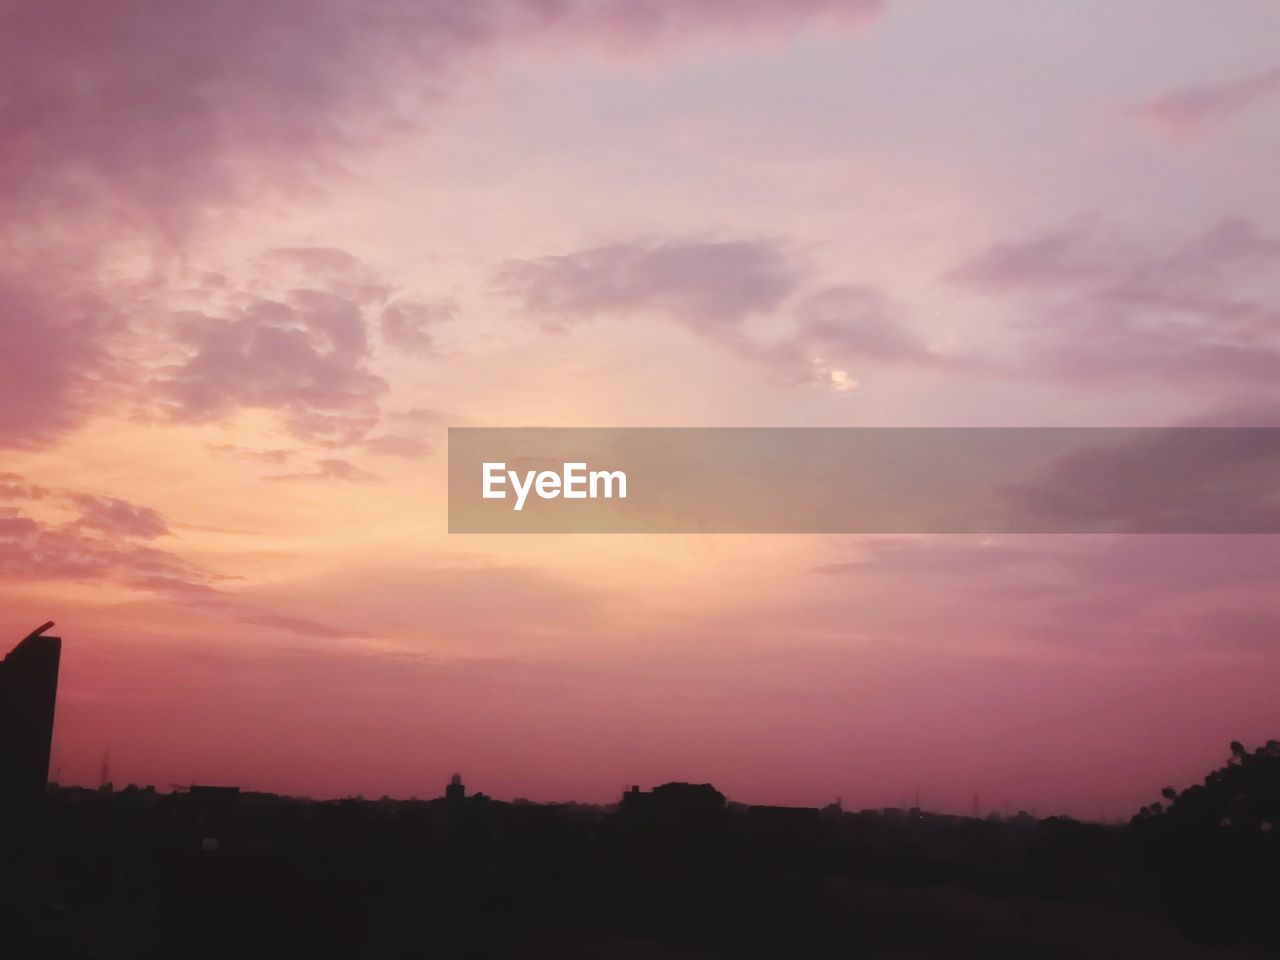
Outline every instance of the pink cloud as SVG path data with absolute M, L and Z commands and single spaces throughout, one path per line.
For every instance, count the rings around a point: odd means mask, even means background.
M 0 500 L 8 501 L 27 500 L 40 500 L 52 493 L 46 486 L 29 482 L 24 476 L 10 472 L 0 472 Z
M 90 408 L 103 383 L 118 379 L 118 366 L 105 349 L 104 338 L 122 327 L 120 316 L 78 276 L 45 277 L 35 266 L 26 264 L 16 250 L 0 268 L 0 363 L 0 446 L 30 447 L 42 445 L 79 420 Z M 0 241 L 4 241 L 4 227 L 0 225 Z
M 74 493 L 69 497 L 81 513 L 78 522 L 79 527 L 108 535 L 149 540 L 167 535 L 170 531 L 163 517 L 153 509 L 111 497 Z
M 419 438 L 395 434 L 384 434 L 367 439 L 362 445 L 363 449 L 376 455 L 415 459 L 424 456 L 431 451 L 431 446 L 425 441 Z
M 600 317 L 648 314 L 674 322 L 752 361 L 766 366 L 787 381 L 823 380 L 842 365 L 878 363 L 980 367 L 975 361 L 937 354 L 908 329 L 901 310 L 877 290 L 855 284 L 812 289 L 807 273 L 794 263 L 783 244 L 766 240 L 670 240 L 662 242 L 620 243 L 505 264 L 497 274 L 497 289 L 518 300 L 521 308 L 553 330 Z M 769 344 L 750 338 L 744 326 L 751 317 L 784 318 L 789 330 L 779 339 Z
M 275 481 L 309 481 L 313 480 L 328 481 L 369 482 L 381 480 L 379 476 L 363 469 L 348 461 L 336 458 L 325 458 L 317 461 L 314 471 L 307 472 L 271 475 L 267 479 Z
M 1200 135 L 1280 92 L 1280 66 L 1232 80 L 1184 88 L 1141 103 L 1131 108 L 1130 114 L 1140 122 L 1162 134 L 1179 137 Z
M 259 450 L 245 448 L 234 444 L 214 444 L 207 447 L 210 453 L 227 456 L 246 461 L 280 465 L 289 461 L 297 451 L 286 448 L 275 448 Z
M 0 241 L 7 251 L 0 272 L 0 446 L 43 444 L 114 400 L 102 390 L 103 380 L 137 381 L 113 369 L 109 337 L 128 331 L 121 291 L 99 274 L 102 264 L 125 246 L 170 255 L 218 210 L 271 195 L 298 197 L 324 188 L 358 152 L 420 130 L 432 104 L 459 82 L 457 78 L 503 48 L 559 39 L 571 47 L 632 54 L 692 37 L 786 34 L 817 16 L 853 27 L 881 10 L 880 0 L 826 0 L 683 3 L 672 0 L 498 0 L 347 3 L 342 0 L 216 3 L 124 1 L 107 5 L 84 0 L 49 5 L 0 0 L 0 59 L 6 74 L 0 124 Z M 258 330 L 253 347 L 241 340 L 217 357 L 217 331 L 205 329 L 200 360 L 175 387 L 185 414 L 211 413 L 222 405 L 214 395 L 216 367 L 261 374 L 268 352 L 302 349 L 287 337 Z M 352 265 L 340 250 L 282 251 L 311 271 L 350 272 Z M 347 432 L 323 389 L 321 408 L 308 430 Z M 392 340 L 421 342 L 422 326 L 392 321 Z M 257 405 L 272 388 L 259 377 L 241 401 Z M 339 371 L 349 388 L 358 377 L 349 369 Z M 246 330 L 228 326 L 226 336 L 244 338 Z M 354 392 L 372 392 L 368 380 Z
M 677 0 L 558 0 L 554 3 L 541 5 L 547 10 L 554 10 L 573 33 L 588 37 L 608 50 L 632 55 L 713 35 L 727 33 L 772 39 L 792 33 L 807 22 L 820 18 L 829 23 L 848 28 L 859 28 L 885 12 L 886 0 L 706 0 L 699 3 L 682 3 Z
M 457 306 L 449 301 L 422 302 L 398 300 L 387 305 L 382 312 L 379 320 L 382 339 L 385 345 L 399 352 L 414 354 L 423 354 L 432 352 L 436 346 L 430 328 L 457 317 Z
M 153 368 L 140 407 L 177 421 L 204 422 L 220 420 L 242 409 L 274 410 L 297 440 L 314 447 L 364 446 L 376 452 L 419 457 L 426 449 L 416 438 L 390 434 L 371 436 L 384 419 L 381 406 L 389 385 L 371 370 L 376 358 L 401 352 L 422 353 L 434 350 L 433 328 L 456 317 L 456 307 L 450 301 L 413 299 L 350 253 L 336 248 L 296 248 L 270 250 L 258 260 L 271 277 L 240 291 L 227 282 L 206 293 L 210 303 L 203 311 L 188 311 L 172 317 L 161 343 L 169 348 L 170 360 Z M 238 456 L 280 462 L 283 453 L 225 450 Z M 264 285 L 281 290 L 273 297 L 260 292 Z M 294 279 L 310 285 L 289 288 Z
M 447 0 L 344 2 L 340 0 L 283 0 L 269 4 L 235 0 L 212 5 L 188 0 L 159 4 L 130 0 L 106 6 L 87 0 L 47 5 L 6 0 L 0 53 L 10 80 L 0 140 L 0 178 L 12 216 L 38 217 L 75 211 L 88 200 L 126 220 L 145 219 L 181 232 L 205 204 L 263 186 L 286 188 L 340 163 L 342 151 L 420 124 L 420 110 L 447 89 L 468 59 L 500 47 L 562 37 L 579 46 L 644 50 L 702 35 L 785 34 L 818 17 L 852 27 L 881 12 L 882 0 L 709 0 L 696 4 L 664 0 L 484 0 L 462 4 Z
M 691 327 L 732 333 L 747 316 L 772 313 L 799 285 L 800 274 L 778 244 L 763 240 L 670 240 L 659 242 L 620 243 L 579 250 L 568 254 L 508 262 L 500 270 L 496 281 L 500 290 L 519 299 L 525 309 L 553 328 L 593 319 L 603 314 L 654 311 L 668 315 Z
M 307 618 L 298 618 L 243 601 L 224 588 L 231 578 L 190 562 L 153 542 L 171 536 L 170 523 L 154 509 L 113 497 L 34 485 L 14 473 L 0 475 L 0 584 L 77 583 L 111 585 L 159 597 L 170 603 L 220 614 L 242 622 L 309 637 L 350 637 L 353 632 Z M 29 514 L 30 501 L 55 504 L 72 515 L 64 520 L 41 519 Z
M 387 389 L 385 382 L 368 370 L 370 353 L 365 324 L 360 305 L 325 291 L 301 290 L 289 294 L 285 300 L 257 300 L 224 316 L 189 315 L 180 319 L 177 339 L 188 355 L 160 375 L 156 386 L 169 399 L 168 412 L 174 418 L 200 422 L 217 419 L 241 407 L 284 410 L 294 434 L 313 441 L 345 443 L 360 439 L 379 421 L 378 399 Z
M 153 540 L 168 533 L 163 518 L 146 508 L 113 499 L 71 493 L 61 498 L 80 508 L 75 519 L 60 523 L 38 520 L 15 506 L 0 508 L 0 577 L 9 582 L 38 581 L 93 581 L 135 585 L 156 577 L 179 584 L 206 585 L 209 576 L 168 551 L 138 542 Z
M 304 636 L 322 639 L 336 639 L 350 636 L 349 632 L 332 627 L 312 620 L 285 615 L 268 613 L 241 614 L 238 621 L 253 626 L 259 626 L 282 630 Z
M 974 361 L 944 355 L 927 346 L 908 327 L 902 310 L 877 290 L 862 286 L 847 285 L 823 289 L 799 302 L 794 309 L 795 331 L 771 350 L 778 360 L 788 360 L 798 368 L 816 356 L 828 364 L 860 365 L 867 362 L 888 364 L 974 366 Z
M 1117 241 L 1081 223 L 1046 235 L 996 245 L 953 270 L 949 279 L 987 294 L 1026 298 L 1035 311 L 1023 325 L 1027 374 L 1048 374 L 1070 380 L 1151 380 L 1193 382 L 1226 390 L 1265 389 L 1280 381 L 1280 346 L 1273 337 L 1280 315 L 1280 290 L 1269 282 L 1280 262 L 1280 241 L 1244 219 L 1227 219 L 1169 250 L 1145 249 Z

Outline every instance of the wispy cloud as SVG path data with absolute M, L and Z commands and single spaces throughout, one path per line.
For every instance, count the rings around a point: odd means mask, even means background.
M 317 461 L 312 471 L 270 475 L 267 479 L 280 482 L 321 481 L 372 482 L 381 480 L 381 476 L 365 470 L 346 460 L 335 458 L 325 458 Z
M 111 585 L 157 596 L 170 603 L 219 613 L 238 621 L 310 637 L 351 637 L 353 632 L 314 620 L 281 614 L 240 599 L 225 587 L 235 579 L 190 562 L 158 542 L 172 537 L 171 523 L 154 509 L 114 497 L 36 485 L 15 474 L 0 475 L 0 581 L 6 584 L 77 583 Z M 37 516 L 31 505 L 34 501 L 43 511 Z
M 836 390 L 857 386 L 848 368 L 870 364 L 943 365 L 967 366 L 973 362 L 940 354 L 924 344 L 908 329 L 902 311 L 877 289 L 856 285 L 819 287 L 779 241 L 758 239 L 637 241 L 590 248 L 560 255 L 508 262 L 497 272 L 497 289 L 520 302 L 521 309 L 553 331 L 597 318 L 622 317 L 670 321 L 766 368 L 786 381 L 817 381 Z M 747 323 L 755 317 L 781 320 L 786 331 L 770 340 L 751 335 Z
M 519 299 L 524 309 L 553 329 L 611 314 L 633 314 L 647 311 L 667 315 L 694 329 L 732 335 L 747 317 L 770 313 L 798 288 L 802 276 L 779 244 L 768 240 L 669 240 L 618 243 L 533 259 L 507 262 L 497 272 L 498 289 Z
M 995 245 L 958 267 L 950 276 L 953 281 L 990 295 L 1019 297 L 1032 307 L 1022 329 L 1028 374 L 1094 381 L 1153 381 L 1192 383 L 1233 391 L 1268 387 L 1280 381 L 1280 343 L 1274 335 L 1280 320 L 1280 291 L 1270 281 L 1280 263 L 1280 240 L 1246 219 L 1227 219 L 1169 249 L 1152 249 L 1118 241 L 1097 227 L 1082 222 L 1045 234 Z
M 193 314 L 180 318 L 177 339 L 187 356 L 161 374 L 156 387 L 171 401 L 166 409 L 172 418 L 200 422 L 216 419 L 241 408 L 278 409 L 286 415 L 291 430 L 301 438 L 325 442 L 350 442 L 363 437 L 378 422 L 378 397 L 387 390 L 386 383 L 367 368 L 370 354 L 365 322 L 359 304 L 326 291 L 303 290 L 291 292 L 282 300 L 257 300 L 224 316 Z
M 133 305 L 113 274 L 118 260 L 171 259 L 220 212 L 271 197 L 313 196 L 336 179 L 359 152 L 423 130 L 434 104 L 500 50 L 540 42 L 628 57 L 714 37 L 782 36 L 818 17 L 837 27 L 857 27 L 882 10 L 881 0 L 824 0 L 685 3 L 504 0 L 347 3 L 343 0 L 286 0 L 262 5 L 251 0 L 35 4 L 6 0 L 0 4 L 0 59 L 5 71 L 4 109 L 0 112 L 0 249 L 0 447 L 44 445 L 118 401 L 105 385 L 138 383 L 137 372 L 119 370 L 115 337 L 131 333 Z M 205 418 L 235 402 L 257 407 L 290 393 L 285 403 L 296 415 L 300 391 L 315 393 L 322 409 L 317 417 L 293 416 L 296 427 L 312 435 L 346 435 L 369 418 L 376 384 L 351 364 L 352 347 L 317 356 L 315 309 L 305 321 L 267 321 L 253 308 L 226 324 L 187 325 L 196 357 L 167 384 L 182 415 Z M 322 287 L 351 301 L 377 292 L 347 253 L 333 247 L 279 249 L 272 256 L 328 278 Z M 405 350 L 430 346 L 421 315 L 392 311 L 386 341 Z M 218 376 L 239 371 L 251 380 L 225 402 L 213 388 Z M 315 379 L 323 367 L 341 382 L 333 388 Z M 336 392 L 347 394 L 335 412 Z
M 1251 108 L 1280 93 L 1280 67 L 1275 67 L 1230 80 L 1188 87 L 1167 93 L 1138 104 L 1130 109 L 1130 115 L 1144 125 L 1160 133 L 1177 137 L 1186 137 L 1204 134 Z
M 379 321 L 383 343 L 392 350 L 412 354 L 429 354 L 436 348 L 432 328 L 442 323 L 455 319 L 458 313 L 457 304 L 444 300 L 429 302 L 398 300 L 387 305 L 382 311 Z

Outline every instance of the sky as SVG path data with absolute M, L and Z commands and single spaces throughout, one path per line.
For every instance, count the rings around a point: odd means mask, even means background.
M 65 638 L 51 777 L 96 786 L 105 758 L 114 783 L 217 783 L 316 796 L 438 796 L 452 771 L 493 797 L 611 802 L 627 784 L 709 780 L 733 799 L 760 803 L 924 806 L 1120 818 L 1225 761 L 1231 739 L 1255 746 L 1280 730 L 1280 543 L 1272 536 L 465 536 L 446 533 L 445 440 L 448 426 L 1040 426 L 1280 425 L 1280 6 L 1268 0 L 1084 0 L 1069 4 L 1021 0 L 493 0 L 0 3 L 0 635 L 16 639 L 49 618 Z

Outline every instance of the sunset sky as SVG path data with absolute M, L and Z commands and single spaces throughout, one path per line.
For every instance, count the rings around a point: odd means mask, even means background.
M 938 810 L 1003 809 L 1120 818 L 1226 760 L 1228 741 L 1280 737 L 1280 541 L 1270 536 L 989 537 L 705 536 L 463 536 L 445 532 L 447 426 L 1119 426 L 1280 423 L 1280 5 L 1270 0 L 982 0 L 400 0 L 0 3 L 0 634 L 6 646 L 46 619 L 65 637 L 51 777 L 95 786 L 106 752 L 115 783 L 218 783 L 317 796 L 437 796 L 451 772 L 496 797 L 611 802 L 626 784 L 707 780 L 738 801 L 857 807 L 913 802 Z

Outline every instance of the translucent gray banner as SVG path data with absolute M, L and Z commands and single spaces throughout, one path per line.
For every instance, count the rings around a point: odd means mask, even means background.
M 1280 428 L 1187 428 L 450 428 L 449 433 L 449 530 L 461 533 L 1280 533 Z

